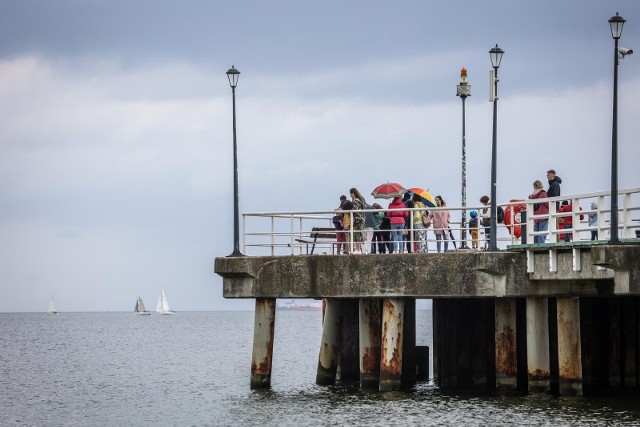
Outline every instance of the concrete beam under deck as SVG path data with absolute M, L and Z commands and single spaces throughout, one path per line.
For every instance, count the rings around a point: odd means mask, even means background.
M 237 257 L 215 258 L 215 272 L 223 277 L 223 297 L 228 298 L 390 298 L 398 297 L 439 298 L 559 296 L 585 296 L 640 295 L 640 245 L 599 245 L 591 247 L 582 247 L 579 252 L 580 271 L 574 271 L 576 251 L 570 247 L 557 249 L 557 271 L 550 271 L 548 265 L 549 254 L 541 248 L 535 249 L 535 272 L 527 273 L 527 250 L 517 250 L 490 252 L 457 252 L 441 254 L 420 254 L 280 256 L 264 257 Z

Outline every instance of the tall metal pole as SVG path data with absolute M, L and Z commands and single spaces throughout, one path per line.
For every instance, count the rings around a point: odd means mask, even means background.
M 457 87 L 457 91 L 456 95 L 460 97 L 462 101 L 462 181 L 461 199 L 462 207 L 461 234 L 461 242 L 460 249 L 468 249 L 466 235 L 467 222 L 466 221 L 466 140 L 465 117 L 465 102 L 467 97 L 471 95 L 471 86 L 466 82 L 467 72 L 465 68 L 462 68 L 461 73 L 461 82 Z
M 240 256 L 244 255 L 240 251 L 239 244 L 240 237 L 239 228 L 239 197 L 238 174 L 237 148 L 236 127 L 236 113 L 235 90 L 239 77 L 240 73 L 234 66 L 226 72 L 232 90 L 233 110 L 233 151 L 234 173 L 234 251 L 228 256 Z
M 234 249 L 231 256 L 241 256 L 242 254 L 239 248 L 239 197 L 238 174 L 237 148 L 236 127 L 236 114 L 235 91 L 235 86 L 232 87 L 233 109 L 233 145 L 234 167 Z
M 618 67 L 619 61 L 618 46 L 619 38 L 614 38 L 614 75 L 613 98 L 613 110 L 612 133 L 612 148 L 611 171 L 611 215 L 610 219 L 611 231 L 611 235 L 610 244 L 616 244 L 620 243 L 618 236 L 618 158 L 617 135 L 618 84 Z
M 490 235 L 489 250 L 493 251 L 497 250 L 497 223 L 496 193 L 497 147 L 497 104 L 498 98 L 497 94 L 498 68 L 494 66 L 494 79 L 492 83 L 494 86 L 493 113 L 493 129 L 492 148 L 491 171 L 491 184 L 490 217 Z
M 618 49 L 618 43 L 626 20 L 616 12 L 616 15 L 611 17 L 608 21 L 610 26 L 612 36 L 614 39 L 614 76 L 613 99 L 612 139 L 611 177 L 611 201 L 610 224 L 611 228 L 610 232 L 611 238 L 609 244 L 616 244 L 620 243 L 618 236 L 618 170 L 617 123 L 618 91 L 618 68 L 620 56 Z

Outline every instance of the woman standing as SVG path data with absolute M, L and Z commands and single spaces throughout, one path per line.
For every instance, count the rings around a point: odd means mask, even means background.
M 365 214 L 361 212 L 353 214 L 353 224 L 352 224 L 354 248 L 354 253 L 362 253 L 363 232 L 365 223 Z M 351 188 L 350 193 L 353 205 L 353 210 L 361 210 L 365 209 L 365 200 L 356 188 Z
M 343 245 L 344 249 L 344 254 L 348 254 L 353 252 L 352 243 L 352 225 L 351 221 L 352 215 L 349 211 L 353 210 L 353 203 L 347 200 L 341 205 L 341 209 L 344 211 L 343 216 L 343 225 L 344 231 L 346 235 L 346 241 Z
M 484 228 L 485 234 L 485 242 L 484 247 L 485 251 L 488 247 L 488 245 L 490 238 L 490 220 L 491 214 L 489 205 L 490 199 L 488 195 L 483 195 L 479 200 L 485 208 L 482 209 L 480 216 L 481 220 L 481 224 Z
M 423 223 L 422 218 L 423 215 L 428 215 L 428 212 L 425 210 L 417 210 L 412 212 L 413 214 L 413 229 L 415 234 L 414 238 L 415 244 L 414 242 L 415 253 L 427 253 L 426 234 L 426 229 Z M 420 208 L 424 209 L 425 206 L 420 195 L 414 193 L 412 200 L 414 208 Z
M 541 180 L 536 180 L 533 184 L 534 191 L 529 197 L 529 199 L 534 199 L 547 198 L 548 196 L 544 190 Z M 543 218 L 534 218 L 534 232 L 546 232 L 548 229 L 548 217 Z M 549 215 L 548 201 L 543 203 L 535 203 L 533 207 L 534 209 L 534 215 Z M 534 234 L 534 243 L 545 243 L 546 238 L 546 234 L 538 235 Z
M 430 215 L 433 223 L 435 236 L 437 241 L 437 250 L 439 254 L 441 251 L 441 240 L 444 240 L 444 252 L 448 252 L 448 237 L 450 218 L 450 212 L 446 209 L 432 211 Z M 442 208 L 446 207 L 446 204 L 440 195 L 435 197 L 435 201 L 438 208 Z
M 387 215 L 390 219 L 391 225 L 391 235 L 392 245 L 390 253 L 398 252 L 399 244 L 403 242 L 403 231 L 405 224 L 405 218 L 409 216 L 405 205 L 400 197 L 395 197 L 390 204 Z

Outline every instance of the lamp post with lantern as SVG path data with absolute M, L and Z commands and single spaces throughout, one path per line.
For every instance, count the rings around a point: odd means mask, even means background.
M 620 53 L 619 52 L 618 43 L 621 36 L 624 24 L 626 20 L 616 12 L 616 15 L 611 17 L 609 21 L 612 36 L 614 40 L 614 66 L 613 99 L 612 139 L 611 179 L 611 203 L 610 224 L 611 228 L 611 232 L 609 244 L 616 244 L 620 243 L 618 236 L 618 171 L 617 122 L 618 92 L 618 69 Z
M 489 51 L 493 69 L 491 73 L 490 86 L 490 100 L 493 101 L 493 127 L 492 148 L 491 171 L 490 229 L 490 235 L 489 250 L 493 251 L 497 250 L 497 223 L 496 194 L 497 148 L 497 104 L 498 98 L 497 94 L 498 80 L 498 71 L 504 51 L 497 45 Z
M 233 66 L 226 73 L 228 77 L 230 85 L 232 89 L 233 109 L 233 145 L 234 177 L 234 251 L 228 256 L 240 256 L 244 255 L 240 252 L 239 245 L 239 201 L 238 178 L 237 144 L 236 131 L 236 115 L 235 90 L 239 78 L 240 72 Z
M 466 234 L 466 152 L 466 142 L 465 119 L 465 102 L 467 97 L 471 95 L 471 86 L 466 82 L 467 76 L 467 70 L 463 67 L 461 70 L 461 80 L 458 86 L 457 84 L 456 96 L 460 97 L 462 101 L 462 177 L 461 181 L 462 185 L 461 196 L 462 211 L 461 230 L 461 242 L 460 249 L 468 249 Z

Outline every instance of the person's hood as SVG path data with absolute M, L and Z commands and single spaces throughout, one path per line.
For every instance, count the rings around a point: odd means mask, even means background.
M 548 182 L 551 183 L 555 181 L 559 184 L 563 183 L 562 182 L 562 179 L 558 176 L 556 175 L 553 179 Z

